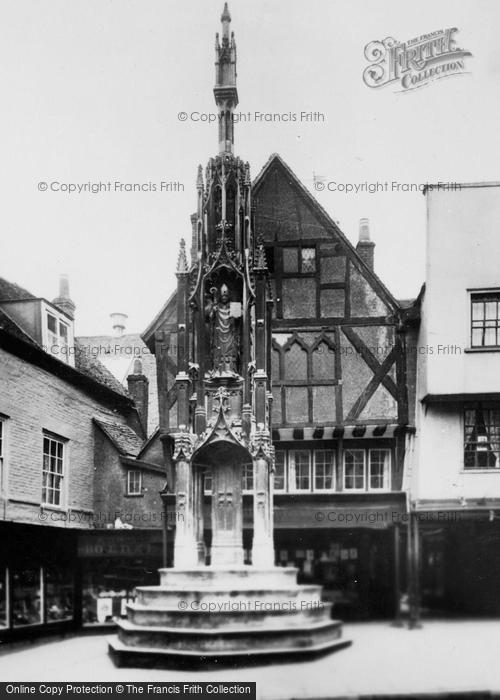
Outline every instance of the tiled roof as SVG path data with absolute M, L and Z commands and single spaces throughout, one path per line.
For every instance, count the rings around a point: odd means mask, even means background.
M 0 301 L 12 301 L 24 299 L 33 299 L 38 298 L 26 290 L 16 284 L 4 279 L 0 277 Z
M 133 373 L 135 360 L 140 359 L 142 367 L 142 372 L 147 378 L 149 382 L 148 419 L 147 433 L 150 434 L 157 428 L 159 421 L 157 380 L 156 371 L 156 358 L 150 351 L 139 334 L 135 333 L 127 333 L 120 336 L 113 335 L 83 336 L 78 336 L 78 343 L 87 349 L 85 350 L 94 357 L 98 358 L 105 367 L 122 386 L 126 386 L 126 379 L 128 375 Z
M 74 343 L 75 351 L 75 370 L 120 395 L 129 398 L 129 394 L 120 382 L 106 368 L 95 356 L 85 350 L 76 338 Z M 17 338 L 32 345 L 42 351 L 41 345 L 27 333 L 11 317 L 5 310 L 0 308 L 0 329 Z M 15 284 L 0 277 L 0 301 L 11 301 L 23 299 L 38 299 L 34 295 Z M 68 367 L 66 363 L 61 363 Z
M 75 368 L 84 374 L 92 378 L 101 384 L 124 396 L 129 397 L 129 395 L 125 388 L 101 362 L 84 348 L 76 338 L 74 342 L 75 352 Z
M 106 422 L 95 418 L 94 421 L 103 431 L 121 454 L 134 457 L 138 455 L 144 441 L 128 426 L 123 424 Z
M 37 347 L 39 346 L 28 334 L 23 331 L 9 315 L 9 314 L 0 307 L 0 329 L 3 330 L 11 335 L 16 337 Z

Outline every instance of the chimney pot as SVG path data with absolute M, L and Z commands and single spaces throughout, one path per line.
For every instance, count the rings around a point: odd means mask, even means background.
M 53 300 L 53 304 L 57 307 L 73 320 L 74 318 L 76 306 L 70 297 L 69 286 L 69 278 L 67 274 L 61 274 L 59 280 L 59 295 Z
M 374 271 L 374 253 L 375 243 L 370 240 L 369 218 L 361 218 L 359 222 L 359 238 L 356 247 L 358 254 L 370 270 Z
M 361 218 L 359 222 L 359 242 L 365 242 L 370 241 L 369 220 L 368 218 Z
M 116 337 L 121 337 L 125 330 L 126 322 L 128 318 L 127 314 L 116 312 L 109 315 L 112 321 L 112 327 Z
M 127 380 L 128 390 L 133 399 L 138 412 L 142 428 L 146 437 L 148 433 L 148 419 L 149 397 L 149 381 L 142 371 L 142 361 L 138 358 L 134 360 L 133 369 L 133 373 L 128 375 Z

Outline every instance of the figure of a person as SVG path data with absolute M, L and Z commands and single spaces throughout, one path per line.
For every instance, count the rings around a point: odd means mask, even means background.
M 211 351 L 214 371 L 222 373 L 237 373 L 239 353 L 239 337 L 236 318 L 231 314 L 231 299 L 229 289 L 226 284 L 222 284 L 219 290 L 212 287 L 211 291 L 213 300 L 208 310 L 208 317 L 211 324 Z

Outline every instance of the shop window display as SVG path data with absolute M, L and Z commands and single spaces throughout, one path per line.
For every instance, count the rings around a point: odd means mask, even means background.
M 135 587 L 139 585 L 152 585 L 158 583 L 157 570 L 161 563 L 157 561 L 151 563 L 141 559 L 110 559 L 105 561 L 89 560 L 86 564 L 83 573 L 82 621 L 84 625 L 93 625 L 112 624 L 114 618 L 126 616 L 126 604 L 135 600 Z
M 13 599 L 13 626 L 18 627 L 37 624 L 41 624 L 42 620 L 41 589 L 41 570 L 38 568 L 25 568 L 21 570 L 14 570 L 12 577 Z
M 7 614 L 7 573 L 6 569 L 0 568 L 0 628 L 6 628 L 8 623 Z
M 54 567 L 46 569 L 45 590 L 46 622 L 54 622 L 73 619 L 73 581 L 70 572 Z

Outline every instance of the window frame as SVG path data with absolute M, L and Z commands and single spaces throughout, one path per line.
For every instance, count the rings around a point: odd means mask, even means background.
M 367 491 L 374 492 L 383 492 L 391 490 L 392 453 L 391 449 L 386 447 L 376 447 L 367 449 L 367 468 L 366 481 Z M 383 479 L 383 485 L 379 488 L 371 487 L 371 456 L 373 452 L 383 452 L 387 453 L 388 457 L 386 465 L 384 466 Z
M 332 448 L 319 448 L 317 449 L 313 449 L 313 467 L 312 490 L 316 493 L 330 493 L 336 491 L 336 451 Z M 331 453 L 332 456 L 331 465 L 332 470 L 331 475 L 332 484 L 331 488 L 317 488 L 316 483 L 316 477 L 317 457 L 318 453 Z
M 69 318 L 58 309 L 46 302 L 42 302 L 41 309 L 42 343 L 46 352 L 62 362 L 75 367 L 74 348 L 74 329 L 72 320 Z M 49 329 L 49 316 L 55 320 L 56 329 L 55 333 Z M 66 331 L 65 336 L 60 331 L 62 325 Z M 57 353 L 53 348 L 58 348 Z
M 294 449 L 288 450 L 288 464 L 290 493 L 311 493 L 312 489 L 312 483 L 311 479 L 312 473 L 312 465 L 311 450 L 304 448 Z M 308 455 L 308 488 L 297 488 L 297 481 L 296 455 L 298 453 L 304 453 Z
M 284 334 L 288 336 L 284 342 L 280 342 L 273 334 L 272 343 L 272 387 L 275 404 L 279 402 L 280 412 L 280 419 L 274 421 L 278 425 L 294 427 L 302 425 L 318 425 L 315 415 L 320 405 L 314 392 L 315 388 L 329 388 L 338 386 L 341 381 L 337 375 L 337 350 L 334 342 L 330 336 L 323 330 L 317 333 L 314 342 L 310 344 L 306 343 L 298 331 L 292 330 L 287 333 L 280 331 L 276 331 L 276 336 Z M 307 404 L 307 418 L 299 420 L 292 420 L 289 395 L 295 389 L 305 389 Z M 305 369 L 300 379 L 288 377 L 287 373 L 289 358 L 288 353 L 293 350 L 296 345 L 305 355 Z M 331 379 L 315 371 L 315 353 L 331 356 Z M 330 420 L 322 420 L 318 422 L 322 425 L 336 425 L 335 414 Z M 332 403 L 335 407 L 334 414 L 336 410 L 337 400 L 336 389 L 332 390 Z
M 480 289 L 468 290 L 469 302 L 469 334 L 470 348 L 473 350 L 492 351 L 500 349 L 500 288 L 491 288 L 489 289 Z M 474 330 L 482 330 L 483 339 L 487 328 L 495 329 L 496 340 L 496 344 L 487 344 L 483 343 L 479 344 L 474 344 Z M 488 301 L 488 297 L 497 304 L 497 311 L 496 318 L 486 319 L 486 305 Z M 478 323 L 482 321 L 482 325 L 474 327 L 474 304 L 479 302 L 483 303 L 483 318 L 475 322 Z M 487 322 L 494 323 L 492 326 L 486 326 Z
M 276 464 L 276 459 L 278 454 L 283 454 L 283 489 L 276 488 L 275 481 L 275 472 L 273 475 L 273 492 L 279 494 L 288 492 L 288 461 L 287 456 L 288 450 L 284 449 L 280 449 L 275 451 L 275 466 Z
M 488 433 L 486 442 L 498 445 L 498 450 L 492 449 L 493 454 L 496 456 L 495 465 L 491 466 L 479 465 L 481 466 L 466 466 L 466 445 L 472 441 L 467 439 L 467 428 L 469 424 L 466 421 L 466 412 L 469 411 L 500 411 L 500 404 L 489 402 L 476 402 L 474 403 L 464 403 L 462 411 L 462 433 L 463 437 L 462 458 L 462 468 L 465 473 L 500 473 L 500 419 L 498 423 L 499 433 L 498 440 L 494 440 L 490 430 L 494 423 L 489 423 L 486 428 Z M 484 451 L 475 449 L 473 453 L 475 464 L 477 464 L 477 454 Z M 475 445 L 479 445 L 481 441 L 475 441 Z M 474 426 L 478 423 L 474 422 Z
M 254 491 L 254 480 L 255 476 L 252 462 L 247 462 L 243 464 L 242 477 L 242 494 L 252 494 Z M 249 489 L 247 486 L 247 479 L 251 478 L 251 486 Z M 248 469 L 251 469 L 251 475 L 249 476 L 247 472 Z
M 343 491 L 350 492 L 366 492 L 367 490 L 366 476 L 367 470 L 367 448 L 354 448 L 344 448 L 342 458 L 343 466 L 342 479 L 342 483 Z M 362 453 L 363 457 L 363 485 L 361 488 L 347 487 L 346 484 L 346 457 L 348 452 L 358 452 Z M 351 478 L 355 479 L 355 475 Z
M 0 414 L 0 496 L 7 497 L 8 491 L 8 475 L 7 471 L 8 467 L 7 462 L 8 438 L 8 431 L 7 424 L 9 419 L 6 415 Z
M 303 244 L 294 242 L 295 243 L 278 246 L 281 248 L 281 273 L 282 277 L 311 277 L 316 276 L 318 269 L 318 252 L 316 243 Z M 285 270 L 285 250 L 289 250 L 293 249 L 297 251 L 297 270 Z M 304 267 L 303 253 L 301 252 L 304 250 L 314 250 L 314 269 L 304 271 L 303 267 Z
M 142 470 L 136 469 L 127 469 L 126 490 L 126 495 L 129 497 L 136 497 L 144 495 L 143 486 L 143 477 Z M 139 486 L 138 489 L 134 490 L 131 489 L 131 475 L 138 475 L 138 482 Z
M 42 482 L 41 505 L 46 508 L 65 509 L 67 500 L 67 479 L 68 471 L 67 467 L 68 461 L 68 457 L 67 450 L 69 441 L 65 438 L 52 432 L 44 430 L 42 433 Z M 54 472 L 45 468 L 45 457 L 49 457 L 49 462 L 54 457 L 61 462 L 61 473 Z M 44 485 L 44 473 L 56 475 L 55 476 L 60 478 L 58 489 Z M 50 441 L 62 446 L 62 456 L 54 455 L 50 454 Z M 59 493 L 59 503 L 52 503 L 43 497 L 48 495 L 49 490 Z M 49 453 L 45 453 L 45 441 L 49 440 Z

